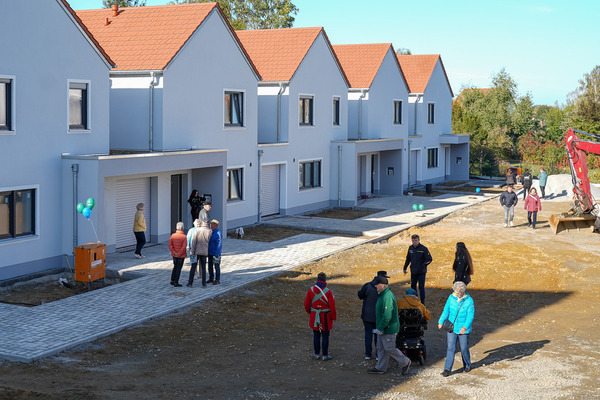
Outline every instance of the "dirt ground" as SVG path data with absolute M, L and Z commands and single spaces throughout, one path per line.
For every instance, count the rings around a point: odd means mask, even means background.
M 526 227 L 525 211 L 518 207 L 514 228 L 502 228 L 502 210 L 496 199 L 451 214 L 438 223 L 404 232 L 385 243 L 364 245 L 234 291 L 165 317 L 30 364 L 5 362 L 0 365 L 0 399 L 299 399 L 437 399 L 460 398 L 495 399 L 600 399 L 599 303 L 600 263 L 599 235 L 586 232 L 564 232 L 554 236 L 546 221 L 549 215 L 569 208 L 565 203 L 544 202 L 537 230 Z M 364 360 L 363 327 L 360 319 L 361 303 L 355 294 L 364 282 L 370 281 L 377 270 L 388 270 L 392 291 L 398 296 L 407 288 L 408 277 L 401 272 L 411 233 L 418 233 L 434 259 L 427 276 L 427 305 L 433 316 L 425 336 L 429 355 L 423 367 L 414 363 L 406 377 L 394 363 L 385 375 L 370 375 L 366 372 L 376 362 Z M 476 314 L 470 341 L 473 371 L 464 374 L 458 354 L 450 378 L 441 378 L 446 346 L 445 336 L 435 326 L 451 288 L 453 251 L 456 241 L 465 241 L 474 259 L 475 273 L 468 290 L 475 302 Z M 329 286 L 335 296 L 339 316 L 331 335 L 330 353 L 334 358 L 328 362 L 312 360 L 312 335 L 303 306 L 304 296 L 320 271 L 327 272 Z

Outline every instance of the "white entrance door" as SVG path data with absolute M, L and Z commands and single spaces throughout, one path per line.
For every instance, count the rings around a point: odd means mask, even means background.
M 261 216 L 267 216 L 281 213 L 280 212 L 280 165 L 269 165 L 265 166 L 262 166 L 261 173 Z
M 133 224 L 136 211 L 136 205 L 143 202 L 145 206 L 144 215 L 146 222 L 147 231 L 145 232 L 147 241 L 150 241 L 151 213 L 150 178 L 138 178 L 132 179 L 116 180 L 116 248 L 121 248 L 137 244 L 133 231 Z

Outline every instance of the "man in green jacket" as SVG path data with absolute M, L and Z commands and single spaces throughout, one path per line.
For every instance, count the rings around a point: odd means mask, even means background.
M 396 346 L 396 337 L 399 330 L 399 321 L 398 316 L 397 303 L 394 295 L 388 287 L 388 279 L 379 275 L 374 281 L 378 294 L 378 298 L 376 306 L 376 329 L 372 332 L 380 336 L 377 342 L 377 349 L 378 363 L 375 368 L 369 369 L 367 373 L 376 374 L 384 374 L 387 370 L 390 357 L 394 359 L 402 369 L 402 376 L 407 373 L 411 363 L 410 359 L 403 354 Z

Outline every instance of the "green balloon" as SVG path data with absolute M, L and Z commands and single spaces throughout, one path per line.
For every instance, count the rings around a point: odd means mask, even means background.
M 92 198 L 88 198 L 85 205 L 91 210 L 94 208 L 95 204 L 95 200 Z
M 424 208 L 423 204 L 419 204 L 418 209 L 419 207 L 419 209 L 421 212 Z
M 85 205 L 82 203 L 78 203 L 76 207 L 77 211 L 80 213 L 82 213 L 84 208 L 85 208 Z
M 416 204 L 413 204 L 412 207 L 414 211 L 415 209 L 415 212 L 418 208 Z

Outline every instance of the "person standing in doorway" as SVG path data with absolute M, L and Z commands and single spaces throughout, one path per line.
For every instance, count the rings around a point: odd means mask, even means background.
M 194 221 L 199 218 L 199 214 L 202 207 L 202 203 L 198 190 L 194 189 L 191 194 L 188 200 L 189 205 L 190 203 L 191 211 L 192 221 Z
M 532 226 L 533 229 L 535 229 L 537 220 L 537 212 L 541 210 L 541 202 L 538 196 L 535 188 L 531 188 L 530 192 L 525 201 L 524 207 L 527 212 L 528 226 Z
M 527 168 L 523 174 L 522 174 L 521 178 L 524 191 L 523 201 L 526 197 L 528 193 L 532 186 L 533 180 L 532 176 L 529 170 Z
M 176 232 L 171 235 L 168 246 L 173 258 L 173 270 L 171 276 L 171 280 L 170 284 L 176 287 L 182 287 L 179 283 L 179 279 L 186 255 L 187 239 L 186 235 L 183 232 L 184 226 L 183 222 L 178 222 L 176 225 Z
M 218 227 L 219 225 L 219 221 L 215 219 L 210 222 L 210 227 L 212 231 L 211 237 L 209 241 L 208 256 L 208 265 L 209 279 L 206 283 L 211 283 L 211 282 L 215 285 L 220 284 L 220 270 L 222 246 L 222 236 L 221 232 Z
M 423 304 L 425 304 L 425 280 L 427 271 L 427 267 L 432 261 L 432 257 L 428 249 L 424 245 L 420 244 L 420 239 L 419 235 L 414 234 L 411 236 L 412 244 L 408 250 L 403 270 L 406 275 L 408 266 L 410 265 L 411 275 L 411 288 L 417 291 L 417 283 L 418 285 L 418 290 L 420 299 Z
M 378 297 L 377 289 L 375 287 L 375 282 L 378 276 L 389 278 L 386 271 L 378 271 L 377 274 L 372 281 L 365 283 L 358 292 L 358 298 L 363 301 L 362 307 L 361 318 L 363 322 L 365 335 L 365 360 L 372 360 L 373 340 L 375 341 L 375 347 L 377 344 L 377 335 L 373 334 L 373 332 L 376 328 L 376 305 Z
M 192 238 L 190 248 L 190 254 L 197 256 L 198 267 L 201 269 L 202 287 L 206 289 L 206 266 L 208 254 L 208 249 L 210 238 L 212 233 L 206 222 L 201 222 L 201 226 L 195 232 Z M 190 278 L 187 285 L 188 287 L 192 287 L 193 281 L 193 274 L 190 274 Z
M 515 226 L 513 225 L 514 211 L 514 207 L 518 204 L 518 199 L 517 194 L 513 192 L 513 188 L 510 184 L 507 188 L 507 190 L 500 195 L 499 200 L 504 209 L 504 227 L 507 228 L 510 218 L 510 227 Z
M 133 230 L 136 240 L 135 257 L 140 259 L 145 257 L 140 253 L 146 242 L 145 232 L 147 228 L 145 218 L 143 213 L 144 209 L 144 203 L 139 203 L 136 207 L 137 211 L 136 211 L 134 219 Z
M 335 300 L 332 292 L 327 287 L 326 281 L 327 277 L 325 273 L 321 271 L 318 275 L 316 284 L 308 290 L 304 303 L 305 310 L 309 315 L 309 324 L 313 332 L 313 337 L 314 353 L 313 358 L 317 360 L 321 358 L 320 354 L 322 353 L 322 360 L 327 361 L 333 359 L 328 353 L 330 331 L 337 316 L 336 311 Z
M 211 202 L 207 201 L 206 200 L 203 204 L 203 208 L 201 209 L 199 214 L 199 218 L 201 222 L 206 222 L 208 226 L 211 220 L 210 213 L 212 206 Z
M 540 167 L 540 173 L 538 177 L 539 181 L 540 191 L 541 191 L 542 199 L 545 199 L 545 188 L 547 183 L 548 175 L 548 174 L 543 167 Z

